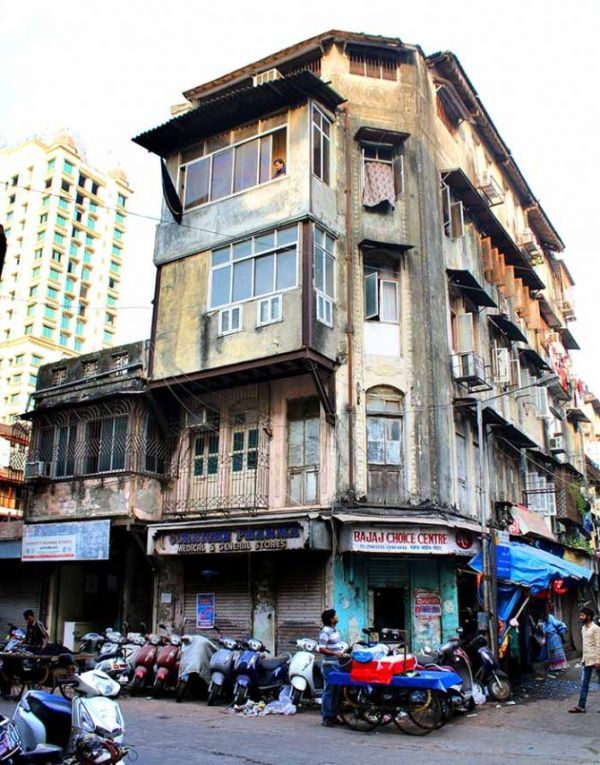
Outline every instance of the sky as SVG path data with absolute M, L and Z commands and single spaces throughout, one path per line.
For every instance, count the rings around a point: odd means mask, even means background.
M 600 267 L 595 224 L 600 214 L 596 197 L 600 167 L 600 100 L 598 93 L 600 66 L 596 48 L 600 25 L 600 0 L 504 0 L 494 3 L 483 0 L 422 0 L 414 2 L 380 0 L 377 4 L 336 0 L 326 3 L 307 0 L 300 4 L 273 1 L 213 3 L 184 0 L 104 0 L 98 3 L 68 0 L 55 4 L 40 0 L 0 0 L 0 73 L 0 146 L 12 146 L 35 135 L 46 139 L 67 128 L 84 148 L 88 161 L 102 169 L 122 166 L 134 190 L 127 229 L 126 253 L 117 343 L 149 337 L 155 270 L 152 262 L 154 231 L 161 204 L 159 159 L 132 143 L 130 138 L 169 119 L 169 106 L 184 101 L 181 92 L 320 32 L 336 29 L 398 37 L 404 42 L 420 45 L 426 54 L 451 49 L 458 57 L 535 194 L 566 244 L 564 259 L 576 281 L 575 306 L 579 320 L 569 325 L 583 351 L 573 352 L 576 368 L 589 387 L 600 397 L 600 360 L 596 344 L 600 315 Z

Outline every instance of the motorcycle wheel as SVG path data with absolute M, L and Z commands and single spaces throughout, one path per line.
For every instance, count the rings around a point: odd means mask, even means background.
M 175 700 L 177 703 L 181 703 L 184 699 L 187 690 L 188 682 L 180 681 L 177 686 Z
M 129 689 L 131 696 L 136 696 L 142 685 L 142 680 L 138 677 L 134 676 L 131 682 Z
M 297 707 L 299 706 L 302 700 L 303 693 L 299 688 L 292 687 L 291 693 L 290 700 L 293 705 Z
M 208 690 L 207 701 L 207 706 L 214 706 L 218 699 L 220 694 L 219 686 L 217 686 L 211 683 Z
M 246 702 L 248 694 L 247 688 L 240 686 L 236 684 L 234 691 L 233 700 L 233 704 L 237 706 L 243 706 Z
M 512 686 L 508 678 L 496 672 L 489 681 L 487 687 L 490 695 L 494 700 L 502 702 L 508 700 L 512 694 Z
M 153 686 L 153 691 L 155 698 L 159 698 L 163 695 L 164 685 L 164 681 L 161 679 L 156 679 Z

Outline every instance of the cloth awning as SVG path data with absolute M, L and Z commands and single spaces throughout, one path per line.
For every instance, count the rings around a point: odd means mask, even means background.
M 530 588 L 533 594 L 549 588 L 554 579 L 569 580 L 574 583 L 580 581 L 589 581 L 593 575 L 593 571 L 578 565 L 538 548 L 515 542 L 510 542 L 509 546 L 510 558 L 510 575 L 504 580 Z M 479 573 L 483 573 L 482 553 L 478 553 L 469 563 L 470 567 Z
M 447 269 L 450 286 L 460 289 L 468 300 L 478 306 L 497 308 L 497 305 L 491 297 L 473 275 L 469 270 Z
M 527 435 L 503 417 L 492 406 L 484 406 L 482 412 L 483 421 L 485 425 L 493 426 L 493 434 L 505 439 L 518 448 L 523 448 L 532 449 L 537 447 L 537 444 L 530 439 Z
M 520 356 L 524 359 L 526 363 L 534 368 L 537 372 L 548 371 L 552 371 L 552 369 L 539 353 L 532 348 L 521 348 L 519 351 Z
M 558 330 L 560 334 L 562 343 L 565 348 L 569 350 L 580 350 L 580 347 L 570 330 L 566 327 L 563 327 Z
M 542 516 L 537 513 L 531 511 L 524 507 L 512 506 L 510 509 L 510 513 L 513 518 L 513 523 L 509 528 L 510 534 L 517 535 L 525 535 L 530 534 L 548 539 L 555 542 L 554 536 Z
M 514 342 L 528 342 L 528 340 L 519 327 L 505 315 L 501 314 L 489 316 L 489 320 L 510 340 Z

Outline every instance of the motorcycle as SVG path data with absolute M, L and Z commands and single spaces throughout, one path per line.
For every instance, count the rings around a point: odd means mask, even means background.
M 153 686 L 156 696 L 160 695 L 163 690 L 170 688 L 176 688 L 178 681 L 178 674 L 182 640 L 181 636 L 172 633 L 167 639 L 167 643 L 158 650 L 154 672 L 154 682 Z
M 508 700 L 512 694 L 512 685 L 507 675 L 499 667 L 498 661 L 489 647 L 486 638 L 482 636 L 478 636 L 469 643 L 466 648 L 467 652 L 475 659 L 479 661 L 479 666 L 475 674 L 475 678 L 494 700 L 502 702 Z
M 13 722 L 18 732 L 25 757 L 45 751 L 47 758 L 63 756 L 63 763 L 71 765 L 94 763 L 119 763 L 127 750 L 122 744 L 124 733 L 124 721 L 118 704 L 114 699 L 120 691 L 120 685 L 99 670 L 92 670 L 72 677 L 67 683 L 73 688 L 74 696 L 72 701 L 41 691 L 28 691 L 18 703 L 13 716 Z
M 134 673 L 136 664 L 136 658 L 139 651 L 145 643 L 145 637 L 139 633 L 128 633 L 126 637 L 122 637 L 116 650 L 107 657 L 101 658 L 94 664 L 95 668 L 104 672 L 123 686 L 127 685 Z
M 237 640 L 222 636 L 218 640 L 220 647 L 213 655 L 210 660 L 210 681 L 208 689 L 207 705 L 211 706 L 215 704 L 218 698 L 226 696 L 233 689 L 234 667 L 235 663 L 239 655 L 239 651 L 241 647 Z
M 184 635 L 182 639 L 182 647 L 179 664 L 179 674 L 176 695 L 176 702 L 180 703 L 194 686 L 204 693 L 211 681 L 210 660 L 217 650 L 217 646 L 209 639 L 201 635 Z
M 290 659 L 290 654 L 269 658 L 264 655 L 269 652 L 261 641 L 255 638 L 248 638 L 242 642 L 243 649 L 237 658 L 234 665 L 235 677 L 233 696 L 233 704 L 242 705 L 250 698 L 257 701 L 264 697 L 277 697 L 280 689 L 289 682 L 288 672 Z
M 321 698 L 325 684 L 321 670 L 322 655 L 319 651 L 319 643 L 311 638 L 301 638 L 295 642 L 299 650 L 291 657 L 289 671 L 290 681 L 292 688 L 291 701 L 294 706 L 299 706 L 302 701 L 314 701 Z M 343 652 L 348 650 L 347 644 Z
M 459 629 L 459 635 L 452 638 L 438 648 L 435 656 L 432 661 L 431 649 L 426 649 L 426 655 L 418 657 L 418 668 L 428 670 L 447 672 L 453 672 L 463 679 L 461 685 L 452 686 L 447 693 L 451 706 L 447 711 L 448 717 L 452 711 L 471 712 L 475 706 L 475 696 L 484 692 L 478 681 L 474 679 L 471 661 L 463 646 L 460 635 L 463 631 Z

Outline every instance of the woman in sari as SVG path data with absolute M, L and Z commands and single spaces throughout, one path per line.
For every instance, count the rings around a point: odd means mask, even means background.
M 544 658 L 549 661 L 549 671 L 556 671 L 565 669 L 567 665 L 567 661 L 563 644 L 563 637 L 567 631 L 567 625 L 554 617 L 549 610 L 545 618 L 540 624 L 545 640 L 545 654 Z

